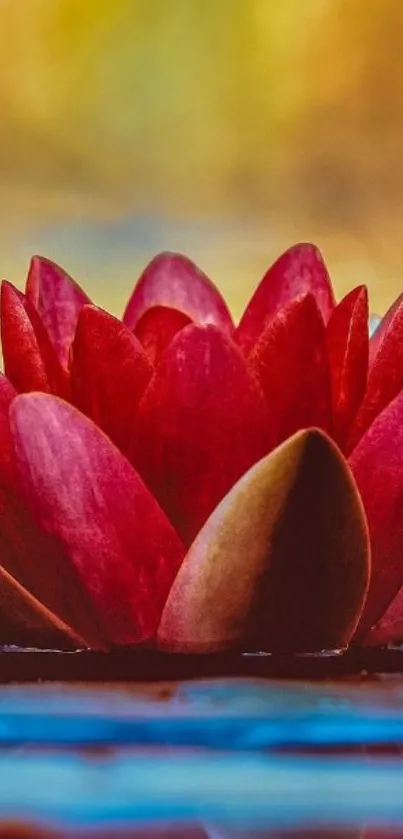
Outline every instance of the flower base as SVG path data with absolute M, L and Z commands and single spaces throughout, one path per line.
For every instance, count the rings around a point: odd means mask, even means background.
M 283 655 L 260 652 L 254 653 L 222 653 L 203 655 L 166 654 L 148 650 L 139 650 L 118 648 L 108 653 L 85 650 L 67 652 L 7 646 L 0 649 L 0 684 L 45 681 L 55 681 L 116 682 L 120 681 L 143 682 L 174 681 L 199 678 L 238 678 L 316 679 L 366 677 L 386 673 L 403 673 L 403 647 L 377 648 L 356 648 L 343 652 L 326 652 L 315 654 Z

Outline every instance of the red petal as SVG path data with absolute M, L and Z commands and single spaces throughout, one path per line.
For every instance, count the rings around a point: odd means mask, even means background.
M 276 432 L 276 441 L 281 442 L 299 429 L 314 426 L 328 429 L 331 422 L 331 406 L 329 369 L 325 327 L 315 300 L 310 293 L 294 300 L 278 313 L 265 330 L 248 358 L 248 364 L 260 383 L 269 403 L 273 426 Z
M 183 548 L 175 532 L 143 483 L 126 459 L 97 427 L 71 406 L 56 398 L 38 394 L 17 397 L 11 408 L 11 425 L 14 432 L 24 488 L 31 506 L 41 527 L 58 540 L 67 553 L 83 588 L 109 641 L 116 644 L 134 643 L 151 638 L 155 633 L 168 592 L 183 557 Z
M 3 568 L 0 565 L 0 635 L 2 644 L 17 644 L 21 646 L 60 649 L 76 649 L 86 647 L 86 642 L 73 629 L 64 623 L 41 604 Z
M 269 268 L 252 297 L 245 311 L 235 334 L 237 342 L 247 354 L 266 327 L 278 312 L 292 300 L 307 292 L 312 293 L 326 323 L 335 305 L 331 281 L 319 250 L 312 244 L 298 244 L 287 251 Z
M 26 289 L 26 295 L 38 311 L 53 343 L 62 366 L 68 367 L 70 348 L 75 332 L 78 316 L 83 305 L 91 302 L 88 297 L 75 281 L 59 266 L 51 261 L 39 256 L 34 256 L 31 262 L 28 275 Z
M 365 645 L 374 646 L 382 646 L 393 643 L 401 643 L 403 639 L 403 587 L 401 587 L 382 617 L 365 638 L 361 639 Z
M 46 330 L 35 308 L 23 295 L 8 282 L 3 282 L 1 289 L 1 333 L 5 372 L 7 376 L 18 391 L 23 392 L 35 390 L 54 393 L 67 398 L 69 385 L 68 374 L 62 369 Z
M 403 583 L 403 392 L 383 412 L 363 437 L 350 458 L 350 464 L 362 497 L 368 520 L 372 551 L 372 566 L 371 583 L 367 601 L 360 624 L 360 637 L 364 637 L 383 615 Z
M 295 435 L 249 470 L 216 508 L 191 547 L 172 586 L 158 632 L 160 645 L 171 650 L 188 651 L 212 651 L 241 644 L 244 649 L 259 649 L 291 652 L 338 648 L 347 645 L 354 631 L 363 605 L 369 579 L 368 536 L 362 506 L 348 466 L 335 445 L 318 431 L 310 430 Z
M 17 396 L 17 392 L 4 375 L 0 374 L 0 484 L 16 487 L 18 480 L 16 467 L 14 447 L 10 429 L 9 414 L 9 410 L 13 399 Z
M 217 289 L 205 274 L 189 259 L 184 255 L 166 252 L 158 255 L 149 263 L 140 277 L 128 302 L 123 319 L 127 326 L 133 329 L 146 310 L 155 306 L 166 306 L 176 308 L 189 316 L 189 318 L 200 324 L 214 324 L 228 334 L 232 334 L 233 328 L 231 316 L 225 302 Z
M 340 446 L 344 446 L 349 429 L 363 397 L 367 381 L 369 344 L 368 331 L 368 294 L 365 286 L 361 286 L 348 293 L 333 311 L 327 327 L 327 338 L 332 385 L 333 427 L 332 435 Z
M 162 353 L 177 333 L 179 331 L 192 322 L 190 318 L 184 313 L 174 308 L 163 306 L 155 306 L 146 310 L 139 320 L 134 330 L 135 334 L 143 346 L 145 351 L 153 364 L 157 362 Z
M 71 563 L 56 540 L 41 530 L 34 514 L 30 513 L 21 499 L 20 493 L 0 485 L 0 550 L 1 564 L 26 590 L 65 624 L 71 627 L 84 639 L 86 646 L 105 647 L 105 640 L 93 615 L 90 602 L 83 592 Z M 31 437 L 35 436 L 30 428 Z
M 127 452 L 133 432 L 135 412 L 140 398 L 152 374 L 153 369 L 140 343 L 133 333 L 118 320 L 105 312 L 92 306 L 85 306 L 79 316 L 76 334 L 73 344 L 71 374 L 72 396 L 76 405 L 105 431 L 122 452 Z
M 393 311 L 386 316 L 387 322 L 379 328 L 381 332 L 377 345 L 377 351 L 370 364 L 367 385 L 365 393 L 348 438 L 347 449 L 350 453 L 374 420 L 403 388 L 403 299 L 399 306 L 392 307 Z
M 376 328 L 370 340 L 370 366 L 373 363 L 379 348 L 393 321 L 398 311 L 401 307 L 403 303 L 403 294 L 401 294 L 393 303 L 387 311 Z
M 263 394 L 249 373 L 242 355 L 230 339 L 213 326 L 190 325 L 177 334 L 165 352 L 139 406 L 138 423 L 138 436 L 135 442 L 134 462 L 185 541 L 189 543 L 218 502 L 244 471 L 269 450 L 272 441 L 266 402 Z

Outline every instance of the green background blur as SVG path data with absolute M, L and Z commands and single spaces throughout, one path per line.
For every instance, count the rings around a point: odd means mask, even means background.
M 355 283 L 368 282 L 372 295 L 372 309 L 380 312 L 403 287 L 403 0 L 0 0 L 0 140 L 1 274 L 21 284 L 31 252 L 43 253 L 59 261 L 90 290 L 96 301 L 118 313 L 138 272 L 154 253 L 165 248 L 187 251 L 224 290 L 236 315 L 270 261 L 293 241 L 312 239 L 323 249 L 339 294 Z

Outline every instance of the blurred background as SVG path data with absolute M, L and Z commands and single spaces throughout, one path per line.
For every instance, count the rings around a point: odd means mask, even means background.
M 339 295 L 353 284 L 368 282 L 372 295 L 372 310 L 381 312 L 403 287 L 403 0 L 74 0 L 0 0 L 0 47 L 3 67 L 0 76 L 0 274 L 22 284 L 30 254 L 38 251 L 57 260 L 90 291 L 98 303 L 119 314 L 137 274 L 153 254 L 165 248 L 186 251 L 222 288 L 238 315 L 259 278 L 281 250 L 298 240 L 314 240 L 324 252 Z

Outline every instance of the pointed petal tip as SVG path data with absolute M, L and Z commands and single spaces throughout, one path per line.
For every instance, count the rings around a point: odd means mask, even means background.
M 304 292 L 288 302 L 272 319 L 259 338 L 248 356 L 248 365 L 259 382 L 266 396 L 270 408 L 276 441 L 281 442 L 293 434 L 297 429 L 317 425 L 327 430 L 331 429 L 331 395 L 329 362 L 325 327 L 314 295 L 310 292 Z M 281 359 L 280 366 L 277 359 Z
M 123 320 L 129 328 L 134 329 L 142 315 L 150 308 L 156 306 L 168 306 L 182 311 L 194 321 L 200 323 L 214 323 L 228 334 L 232 334 L 234 327 L 228 307 L 218 289 L 202 270 L 184 254 L 171 252 L 162 252 L 153 258 L 141 274 L 126 305 Z
M 60 365 L 54 348 L 40 316 L 31 301 L 8 281 L 3 281 L 1 288 L 1 331 L 4 366 L 6 374 L 18 391 L 43 390 L 67 395 L 69 389 L 68 374 Z
M 317 246 L 310 243 L 300 243 L 293 246 L 283 253 L 278 258 L 267 270 L 252 296 L 235 331 L 235 339 L 247 355 L 253 345 L 276 314 L 288 303 L 305 292 L 311 292 L 315 298 L 323 319 L 326 324 L 335 305 L 334 294 L 329 274 L 322 256 Z
M 72 399 L 78 408 L 100 426 L 123 453 L 128 454 L 135 428 L 135 419 L 138 403 L 153 373 L 153 366 L 139 340 L 121 321 L 99 308 L 85 304 L 79 315 L 76 332 L 72 347 L 71 376 Z
M 31 258 L 26 284 L 26 296 L 37 310 L 44 324 L 62 365 L 67 368 L 71 343 L 73 339 L 79 313 L 83 305 L 91 302 L 87 295 L 79 285 L 61 266 L 49 259 L 41 256 L 35 256 Z
M 161 306 L 155 306 L 146 310 L 137 323 L 134 329 L 134 333 L 141 343 L 152 364 L 158 363 L 160 357 L 175 335 L 184 328 L 192 323 L 192 319 L 187 314 L 173 307 Z

